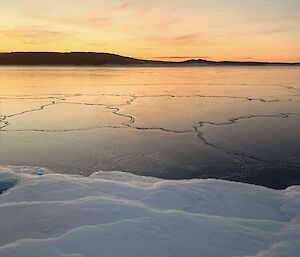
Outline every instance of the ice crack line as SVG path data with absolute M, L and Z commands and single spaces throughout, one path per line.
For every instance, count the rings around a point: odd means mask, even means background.
M 128 123 L 121 123 L 124 125 L 132 124 L 135 122 L 135 118 L 133 116 L 122 113 L 121 112 L 120 106 L 122 106 L 131 105 L 138 97 L 131 95 L 129 101 L 128 99 L 125 103 L 116 105 L 110 105 L 99 103 L 95 103 L 79 102 L 71 101 L 73 102 L 67 101 L 61 102 L 59 103 L 66 104 L 74 104 L 90 106 L 102 106 L 107 109 L 112 110 L 112 114 L 117 115 L 117 116 L 129 119 Z M 118 96 L 120 96 L 119 94 Z
M 144 98 L 151 97 L 156 98 L 162 97 L 183 98 L 221 98 L 238 99 L 242 99 L 250 101 L 271 102 L 279 102 L 283 101 L 286 102 L 286 98 L 285 100 L 275 99 L 268 100 L 263 98 L 259 98 L 243 96 L 239 96 L 217 95 L 198 95 L 200 94 L 192 95 L 185 95 L 165 94 L 153 95 L 125 94 L 108 94 L 102 93 L 104 94 L 81 94 L 65 95 L 61 95 L 61 97 L 34 97 L 34 95 L 28 97 L 28 98 L 22 95 L 23 98 L 18 97 L 20 96 L 12 97 L 6 97 L 1 99 L 47 99 L 48 98 L 57 99 L 61 101 L 65 101 L 66 99 L 70 97 L 83 96 L 104 96 L 125 97 L 131 97 L 131 102 L 139 98 Z
M 113 113 L 114 114 L 121 117 L 129 118 L 129 123 L 121 123 L 124 125 L 133 124 L 135 122 L 135 118 L 133 116 L 125 114 L 120 112 L 120 108 L 119 107 L 115 107 L 111 105 L 106 107 L 107 109 L 114 110 Z M 120 106 L 131 105 L 137 98 L 137 97 L 133 95 L 128 101 L 125 101 L 127 102 L 118 106 Z
M 0 131 L 2 131 L 2 129 L 3 129 L 9 125 L 8 121 L 6 121 L 6 116 L 0 116 Z M 2 122 L 3 125 L 1 125 Z
M 141 127 L 129 125 L 125 125 L 129 128 L 137 130 L 158 130 L 160 131 L 173 133 L 180 134 L 190 133 L 194 131 L 192 130 L 181 130 L 169 129 L 161 127 Z
M 253 160 L 257 162 L 272 163 L 271 161 L 264 159 L 258 157 L 250 154 L 239 152 L 229 150 L 224 147 L 218 146 L 218 145 L 208 141 L 204 136 L 204 132 L 200 131 L 199 128 L 201 128 L 196 126 L 195 125 L 194 130 L 197 134 L 198 138 L 206 145 L 218 150 L 220 150 L 230 155 L 233 155 L 238 157 L 242 157 Z
M 0 100 L 65 100 L 65 98 L 61 97 L 35 97 L 31 96 L 27 97 L 21 97 L 18 96 L 14 97 L 0 97 Z
M 53 101 L 50 103 L 44 104 L 37 108 L 32 109 L 23 111 L 21 112 L 3 116 L 2 117 L 0 120 L 2 123 L 4 120 L 4 125 L 2 126 L 0 126 L 0 131 L 4 131 L 4 127 L 5 128 L 11 125 L 11 123 L 7 120 L 10 118 L 17 117 L 15 116 L 20 116 L 24 114 L 34 112 L 41 111 L 47 107 L 50 106 L 54 105 L 59 104 L 61 100 L 57 100 L 59 101 Z
M 23 111 L 21 112 L 5 116 L 8 118 L 11 118 L 17 116 L 23 115 L 24 114 L 33 112 L 40 111 L 49 106 L 57 104 L 58 102 L 53 101 L 52 103 L 45 104 L 37 108 L 32 109 Z
M 108 109 L 113 110 L 113 114 L 131 119 L 129 123 L 122 123 L 123 126 L 117 125 L 107 125 L 84 128 L 74 129 L 59 129 L 55 130 L 39 129 L 26 129 L 8 130 L 11 132 L 47 132 L 52 133 L 63 132 L 86 131 L 90 130 L 107 128 L 114 129 L 122 129 L 149 130 L 158 130 L 163 132 L 180 134 L 191 133 L 195 132 L 200 140 L 206 145 L 234 156 L 241 157 L 245 163 L 252 164 L 252 163 L 245 160 L 245 158 L 252 161 L 278 165 L 273 161 L 269 160 L 247 153 L 239 152 L 230 150 L 218 145 L 211 142 L 205 138 L 204 133 L 201 128 L 208 124 L 209 125 L 219 126 L 224 125 L 229 125 L 238 122 L 239 120 L 257 118 L 287 118 L 292 115 L 300 115 L 300 114 L 296 113 L 283 113 L 271 115 L 252 115 L 236 117 L 232 118 L 225 122 L 218 123 L 207 121 L 200 121 L 198 126 L 194 126 L 194 129 L 188 130 L 181 130 L 169 129 L 162 127 L 143 127 L 133 126 L 136 119 L 132 116 L 120 113 L 120 108 L 112 106 L 107 106 L 103 104 L 95 104 L 97 105 L 101 105 Z M 20 115 L 28 112 L 41 110 L 50 105 L 62 103 L 65 102 L 60 102 L 50 104 L 44 105 L 39 108 L 17 114 L 11 116 Z M 2 129 L 10 124 L 6 120 L 5 122 L 6 117 L 1 115 L 1 123 L 6 122 L 1 128 L 2 131 L 8 131 Z M 129 105 L 139 97 L 133 96 L 127 102 L 121 105 Z M 284 167 L 296 167 L 289 164 L 285 164 Z M 89 104 L 87 103 L 79 103 L 82 104 Z
M 279 113 L 281 114 L 267 115 L 252 115 L 236 117 L 232 118 L 225 122 L 218 123 L 206 121 L 200 121 L 199 124 L 198 129 L 206 125 L 204 124 L 213 125 L 217 125 L 215 126 L 224 125 L 229 125 L 238 122 L 239 120 L 257 118 L 287 118 L 291 115 L 300 115 L 300 113 Z
M 160 95 L 137 95 L 137 98 L 142 98 L 153 97 L 153 98 L 157 97 L 162 97 L 181 98 L 220 98 L 237 99 L 241 99 L 251 101 L 259 101 L 264 103 L 269 102 L 279 102 L 282 100 L 276 99 L 268 100 L 261 98 L 253 98 L 241 96 L 236 96 L 212 95 L 180 95 L 166 94 L 162 94 Z
M 19 116 L 24 114 L 33 112 L 40 111 L 46 108 L 46 107 L 58 104 L 74 104 L 85 105 L 98 106 L 102 106 L 107 109 L 112 110 L 113 114 L 124 118 L 128 118 L 129 119 L 128 123 L 122 123 L 122 125 L 126 126 L 135 122 L 135 118 L 133 116 L 120 113 L 120 108 L 112 105 L 107 105 L 99 103 L 91 103 L 81 102 L 83 103 L 77 102 L 69 102 L 64 100 L 66 99 L 63 99 L 58 101 L 54 101 L 51 103 L 45 104 L 37 108 L 20 112 L 21 113 L 17 113 L 1 117 L 1 122 L 8 118 L 13 118 L 11 117 Z M 136 96 L 132 95 L 129 100 L 128 100 L 124 103 L 117 106 L 131 105 L 137 98 Z M 21 131 L 25 132 L 26 131 L 45 132 L 47 130 L 39 129 L 24 130 L 20 129 L 21 130 L 13 130 L 16 131 L 21 132 Z M 55 132 L 78 131 L 78 129 L 71 129 L 67 130 L 48 130 L 48 132 Z M 5 121 L 4 125 L 0 126 L 0 130 L 4 132 L 4 127 L 5 128 L 11 124 L 7 121 Z M 119 126 L 102 126 L 99 128 L 105 128 L 103 127 L 112 128 L 116 128 Z M 94 129 L 100 127 L 94 127 L 92 128 L 86 128 L 86 130 Z M 76 96 L 80 96 L 78 93 Z
M 195 126 L 194 129 L 197 134 L 198 138 L 206 145 L 234 156 L 241 157 L 253 160 L 259 162 L 267 163 L 271 164 L 278 165 L 276 162 L 262 158 L 256 156 L 248 153 L 233 151 L 225 148 L 209 141 L 205 136 L 203 131 L 201 131 L 201 127 L 202 129 L 206 124 L 218 126 L 226 125 L 230 125 L 235 123 L 239 121 L 239 120 L 257 118 L 289 118 L 289 116 L 294 115 L 300 115 L 300 114 L 296 113 L 282 113 L 278 115 L 253 115 L 237 117 L 229 119 L 228 122 L 217 123 L 206 121 L 201 121 L 199 122 L 199 126 Z M 295 165 L 292 165 L 288 163 L 284 164 L 284 166 L 285 167 L 295 168 Z
M 66 129 L 21 129 L 7 130 L 3 130 L 1 131 L 10 132 L 40 132 L 51 133 L 70 132 L 74 132 L 87 131 L 99 129 L 108 128 L 115 129 L 128 128 L 124 126 L 112 125 L 104 125 L 102 126 L 98 126 L 82 128 Z

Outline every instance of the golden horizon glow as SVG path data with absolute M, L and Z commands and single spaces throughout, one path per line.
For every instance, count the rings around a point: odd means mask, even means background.
M 0 12 L 0 52 L 30 51 L 83 52 L 106 52 L 144 59 L 171 60 L 182 60 L 196 58 L 215 60 L 266 61 L 300 62 L 300 0 L 209 0 L 175 0 L 171 1 L 147 0 L 62 0 L 58 1 L 16 0 L 2 1 Z

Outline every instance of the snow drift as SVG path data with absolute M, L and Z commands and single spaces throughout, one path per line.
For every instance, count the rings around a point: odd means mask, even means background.
M 216 180 L 200 180 L 172 181 L 138 176 L 120 172 L 98 172 L 89 177 L 55 174 L 45 169 L 37 168 L 15 167 L 5 168 L 1 167 L 0 172 L 0 186 L 5 185 L 0 196 L 0 257 L 7 257 L 128 257 L 146 257 L 150 256 L 169 257 L 214 257 L 255 256 L 260 257 L 299 256 L 300 250 L 300 186 L 295 186 L 282 191 L 277 191 L 252 185 Z

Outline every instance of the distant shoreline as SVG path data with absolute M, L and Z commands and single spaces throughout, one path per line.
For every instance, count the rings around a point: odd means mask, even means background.
M 142 65 L 112 65 L 108 64 L 102 65 L 79 65 L 67 64 L 63 65 L 59 64 L 39 64 L 35 65 L 27 64 L 15 64 L 17 65 L 11 64 L 13 65 L 7 64 L 0 64 L 0 68 L 56 68 L 167 68 L 183 68 L 181 69 L 190 68 L 243 68 L 241 67 L 248 68 L 272 68 L 276 67 L 281 68 L 279 67 L 286 68 L 299 67 L 300 69 L 300 64 L 296 63 L 298 64 L 282 64 L 254 65 L 174 65 L 170 64 L 162 65 L 154 65 L 148 64 Z
M 46 66 L 65 67 L 69 66 L 76 67 L 146 67 L 225 67 L 258 66 L 300 66 L 300 63 L 270 62 L 251 62 L 229 61 L 210 61 L 202 59 L 193 59 L 185 61 L 180 61 L 176 62 L 172 61 L 164 61 L 146 60 L 127 57 L 114 54 L 106 53 L 80 52 L 61 53 L 59 52 L 14 52 L 10 53 L 0 53 L 0 66 Z

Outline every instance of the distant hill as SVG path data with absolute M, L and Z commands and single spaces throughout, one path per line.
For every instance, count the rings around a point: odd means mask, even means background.
M 81 66 L 85 65 L 90 66 L 113 65 L 141 65 L 148 66 L 146 65 L 167 66 L 250 66 L 279 65 L 300 65 L 300 63 L 280 63 L 258 62 L 246 62 L 226 61 L 218 62 L 199 59 L 177 62 L 169 62 L 161 61 L 145 60 L 121 56 L 119 55 L 107 53 L 79 52 L 62 53 L 52 52 L 15 52 L 11 53 L 0 53 L 0 65 L 76 65 Z
M 45 52 L 15 52 L 13 53 L 0 53 L 0 65 L 137 65 L 148 64 L 148 61 L 125 57 L 113 54 L 103 53 L 87 53 L 75 52 L 67 53 Z
M 288 66 L 293 66 L 300 65 L 300 63 L 295 63 L 275 62 L 250 62 L 230 61 L 210 61 L 204 60 L 198 59 L 200 60 L 190 60 L 181 62 L 182 64 L 191 65 L 196 65 L 194 66 L 203 65 L 223 66 L 283 66 L 281 65 Z

